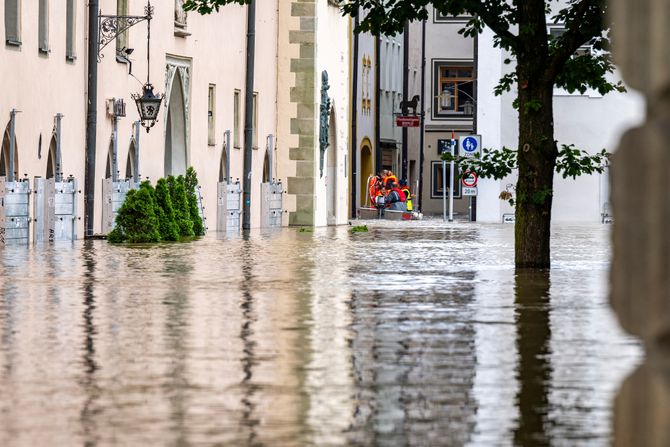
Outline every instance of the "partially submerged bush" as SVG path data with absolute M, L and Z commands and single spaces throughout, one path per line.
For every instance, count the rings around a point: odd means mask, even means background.
M 133 243 L 140 243 L 157 242 L 161 240 L 158 228 L 158 221 L 155 212 L 155 200 L 152 193 L 153 188 L 141 187 L 137 190 L 132 190 L 127 193 L 125 201 L 119 210 L 116 219 L 116 228 L 110 234 L 110 242 L 120 242 L 127 241 Z
M 107 238 L 110 243 L 117 243 L 126 242 L 137 243 L 167 241 L 176 241 L 183 237 L 192 237 L 196 235 L 204 235 L 204 226 L 198 210 L 198 203 L 195 191 L 197 184 L 197 176 L 194 169 L 190 167 L 186 178 L 182 176 L 176 177 L 170 176 L 166 179 L 159 179 L 155 188 L 147 181 L 141 183 L 139 189 L 129 191 L 117 215 L 115 228 L 108 234 Z M 199 231 L 194 233 L 194 228 Z M 187 191 L 193 191 L 190 195 Z
M 156 208 L 159 224 L 159 230 L 162 240 L 167 241 L 177 241 L 179 238 L 179 230 L 175 218 L 175 213 L 172 204 L 170 193 L 167 182 L 164 178 L 158 180 L 155 191 L 156 201 L 157 206 Z
M 193 223 L 193 230 L 196 236 L 201 236 L 205 234 L 205 230 L 203 221 L 200 215 L 198 203 L 198 198 L 196 194 L 196 189 L 198 186 L 198 181 L 196 171 L 192 166 L 187 169 L 185 180 L 185 186 L 188 199 L 188 203 L 190 218 Z
M 195 236 L 193 229 L 193 222 L 190 217 L 190 213 L 188 205 L 188 198 L 186 193 L 184 176 L 180 176 L 170 181 L 170 177 L 168 177 L 168 182 L 171 186 L 170 190 L 172 202 L 175 213 L 175 218 L 179 231 L 180 237 L 191 237 Z

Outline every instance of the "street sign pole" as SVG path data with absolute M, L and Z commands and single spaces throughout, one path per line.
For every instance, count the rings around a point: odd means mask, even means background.
M 447 191 L 446 168 L 446 162 L 443 158 L 442 162 L 442 166 L 443 190 L 443 221 L 447 221 L 447 195 L 446 197 Z
M 450 163 L 450 169 L 449 192 L 449 222 L 453 222 L 453 210 L 454 202 L 453 204 L 454 196 L 453 186 L 454 184 L 454 161 L 453 157 L 455 156 L 455 140 L 452 131 L 452 137 L 450 147 L 450 153 L 452 156 Z

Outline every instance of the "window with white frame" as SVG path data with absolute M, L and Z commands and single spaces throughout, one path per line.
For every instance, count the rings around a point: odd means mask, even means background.
M 216 145 L 215 130 L 216 101 L 216 86 L 213 84 L 209 84 L 208 93 L 208 145 Z
M 76 58 L 76 0 L 66 0 L 66 59 L 73 62 Z
M 7 45 L 16 46 L 21 46 L 21 0 L 4 0 L 5 41 Z
M 473 16 L 465 15 L 455 16 L 444 14 L 436 9 L 434 11 L 434 22 L 439 23 L 451 23 L 466 22 L 470 20 Z
M 433 117 L 437 118 L 444 117 L 472 117 L 474 113 L 474 106 L 475 102 L 474 93 L 474 69 L 472 61 L 464 62 L 457 62 L 434 62 Z
M 128 36 L 129 30 L 126 30 L 118 34 L 116 38 L 116 48 L 117 54 L 125 55 L 122 53 L 127 48 L 128 42 Z M 117 16 L 128 16 L 128 0 L 117 0 Z
M 38 49 L 40 53 L 49 54 L 49 0 L 39 0 L 38 7 Z
M 240 138 L 240 119 L 241 107 L 240 100 L 241 94 L 240 90 L 234 90 L 234 104 L 233 113 L 234 117 L 233 130 L 233 147 L 238 149 L 241 147 Z
M 253 97 L 252 120 L 253 131 L 252 138 L 252 145 L 253 149 L 258 149 L 258 106 L 257 108 L 258 100 L 258 92 L 254 92 Z

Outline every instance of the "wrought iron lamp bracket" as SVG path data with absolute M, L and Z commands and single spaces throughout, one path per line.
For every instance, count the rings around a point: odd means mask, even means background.
M 99 14 L 98 19 L 99 30 L 98 43 L 98 62 L 103 58 L 102 49 L 124 32 L 133 26 L 144 21 L 149 21 L 153 18 L 154 8 L 149 2 L 144 8 L 145 16 L 125 16 L 107 15 Z

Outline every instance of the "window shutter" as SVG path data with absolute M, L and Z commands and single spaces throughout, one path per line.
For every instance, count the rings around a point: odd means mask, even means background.
M 66 0 L 66 59 L 71 60 L 76 60 L 76 43 L 75 39 L 76 31 L 76 4 L 75 0 Z
M 21 7 L 20 0 L 5 0 L 5 25 L 6 43 L 10 45 L 21 45 L 21 39 L 20 32 L 21 30 L 20 24 L 21 12 Z
M 49 5 L 48 0 L 39 0 L 39 4 L 38 35 L 38 41 L 39 51 L 43 53 L 49 53 Z

